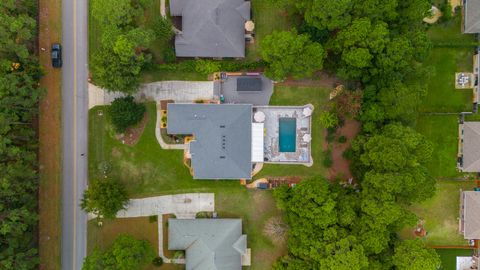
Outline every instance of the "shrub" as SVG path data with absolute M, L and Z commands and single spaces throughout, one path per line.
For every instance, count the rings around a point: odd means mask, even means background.
M 334 141 L 335 137 L 336 129 L 334 128 L 330 128 L 328 129 L 327 130 L 327 134 L 326 138 L 327 142 L 331 143 L 332 142 Z
M 444 22 L 449 21 L 452 17 L 452 8 L 451 4 L 446 1 L 440 8 L 440 9 L 443 14 L 441 18 L 440 18 L 442 22 Z
M 159 267 L 163 265 L 163 259 L 161 257 L 157 257 L 153 259 L 152 264 L 155 266 Z
M 170 20 L 166 18 L 162 17 L 161 18 L 155 21 L 152 27 L 154 31 L 157 38 L 160 39 L 165 40 L 169 40 L 173 35 L 172 24 Z
M 111 105 L 108 109 L 108 114 L 114 127 L 116 132 L 119 133 L 125 132 L 127 128 L 136 124 L 141 121 L 146 110 L 145 105 L 136 103 L 132 96 L 126 96 L 114 100 Z
M 333 165 L 332 154 L 330 149 L 325 151 L 324 150 L 324 154 L 323 165 L 324 167 L 329 168 Z
M 346 137 L 342 135 L 342 136 L 339 137 L 338 140 L 339 143 L 344 143 L 348 140 L 347 139 Z
M 342 153 L 342 156 L 343 158 L 348 160 L 352 160 L 354 156 L 355 155 L 353 150 L 350 148 L 346 150 Z
M 221 66 L 219 62 L 218 61 L 202 60 L 204 59 L 200 60 L 197 60 L 195 64 L 195 71 L 197 71 L 199 73 L 205 74 L 207 75 L 212 73 L 217 72 L 221 70 Z
M 174 63 L 176 60 L 176 55 L 174 49 L 175 48 L 169 47 L 163 51 L 163 61 L 166 63 Z
M 324 111 L 320 113 L 320 122 L 323 127 L 328 129 L 329 128 L 335 127 L 338 126 L 339 122 L 339 120 L 336 114 L 332 112 L 328 111 Z

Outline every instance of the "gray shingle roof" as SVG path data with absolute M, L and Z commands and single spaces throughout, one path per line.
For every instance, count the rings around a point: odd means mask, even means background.
M 242 0 L 170 0 L 170 8 L 172 16 L 182 16 L 182 29 L 181 34 L 177 34 L 175 40 L 175 50 L 178 57 L 245 57 L 245 32 L 244 28 L 245 21 L 250 19 L 250 2 Z
M 464 191 L 463 194 L 464 197 L 463 202 L 464 210 L 463 208 L 464 230 L 464 239 L 480 239 L 480 192 L 474 191 Z
M 464 33 L 480 33 L 480 0 L 465 0 L 464 9 Z
M 246 251 L 246 235 L 242 235 L 242 219 L 169 219 L 168 234 L 168 250 L 186 250 L 186 270 L 194 269 L 211 270 L 238 270 L 242 269 L 241 262 L 241 257 Z
M 464 122 L 463 127 L 463 145 L 462 143 L 463 151 L 463 162 L 462 167 L 464 172 L 480 172 L 480 122 Z
M 248 76 L 239 76 L 237 79 L 237 91 L 262 91 L 262 81 L 260 77 Z
M 167 132 L 170 134 L 194 134 L 195 140 L 190 143 L 190 152 L 192 156 L 192 165 L 194 173 L 194 179 L 251 179 L 252 164 L 251 160 L 252 126 L 252 105 L 246 104 L 225 104 L 221 105 L 211 104 L 168 104 L 168 117 Z

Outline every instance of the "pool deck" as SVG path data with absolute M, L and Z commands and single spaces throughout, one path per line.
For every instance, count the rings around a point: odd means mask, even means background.
M 313 165 L 313 160 L 311 156 L 311 141 L 304 141 L 304 134 L 311 134 L 311 116 L 304 116 L 302 111 L 306 108 L 314 109 L 313 105 L 309 104 L 304 106 L 254 106 L 254 113 L 259 110 L 265 114 L 265 119 L 264 123 L 265 127 L 264 153 L 265 157 L 265 163 L 282 164 L 302 164 L 306 166 L 310 166 Z M 296 118 L 296 152 L 279 152 L 279 118 Z

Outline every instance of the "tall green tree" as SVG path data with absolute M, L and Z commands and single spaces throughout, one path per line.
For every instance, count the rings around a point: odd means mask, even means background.
M 295 30 L 290 31 L 275 32 L 261 40 L 260 44 L 261 48 L 261 53 L 263 60 L 267 62 L 268 66 L 266 73 L 267 76 L 275 80 L 282 80 L 290 76 L 297 78 L 309 77 L 316 71 L 322 68 L 325 55 L 323 48 L 320 44 L 310 41 L 309 36 L 304 34 L 299 35 Z
M 107 178 L 100 180 L 96 180 L 90 181 L 88 188 L 84 193 L 80 204 L 83 210 L 90 213 L 107 218 L 115 218 L 117 212 L 126 208 L 129 200 L 125 187 L 117 180 L 113 178 Z
M 395 253 L 393 256 L 393 263 L 398 270 L 436 270 L 440 268 L 441 263 L 439 255 L 431 248 L 427 248 L 421 240 L 417 239 L 418 240 L 408 240 L 399 242 L 395 248 Z
M 146 109 L 144 104 L 136 103 L 131 95 L 126 97 L 116 98 L 108 109 L 108 115 L 114 127 L 116 132 L 121 133 L 125 131 L 129 127 L 133 126 L 138 123 L 142 120 Z

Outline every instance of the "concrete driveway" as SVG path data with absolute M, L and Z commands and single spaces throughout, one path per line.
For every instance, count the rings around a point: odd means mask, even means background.
M 168 214 L 175 214 L 176 217 L 180 219 L 190 219 L 195 218 L 196 213 L 206 211 L 214 211 L 214 193 L 189 193 L 183 194 L 161 196 L 130 200 L 128 208 L 117 213 L 117 218 L 141 217 Z
M 177 102 L 190 102 L 201 99 L 212 99 L 214 96 L 214 81 L 160 81 L 152 83 L 143 84 L 134 96 L 137 100 L 144 101 L 155 101 L 157 102 L 161 100 L 171 99 Z M 108 105 L 116 98 L 124 96 L 124 93 L 107 91 L 92 84 L 89 84 L 88 88 L 89 96 L 89 108 L 99 105 Z

